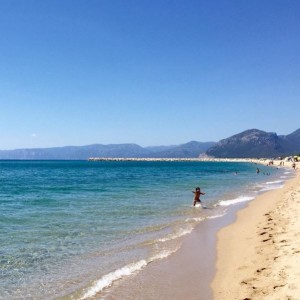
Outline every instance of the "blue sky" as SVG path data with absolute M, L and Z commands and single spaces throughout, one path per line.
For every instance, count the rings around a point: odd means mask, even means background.
M 118 0 L 0 0 L 0 149 L 6 149 L 76 145 L 120 143 L 130 142 L 145 146 L 179 144 L 193 140 L 202 141 L 217 141 L 250 128 L 255 128 L 287 135 L 300 127 L 299 109 L 300 83 L 300 0 L 207 1 L 181 0 Z

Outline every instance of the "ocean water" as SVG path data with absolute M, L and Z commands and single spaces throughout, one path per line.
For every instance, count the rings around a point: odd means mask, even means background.
M 292 175 L 288 170 L 259 166 L 261 173 L 256 175 L 256 165 L 245 163 L 199 162 L 189 162 L 105 161 L 99 162 L 77 161 L 0 161 L 0 299 L 88 299 L 96 295 L 101 298 L 101 291 L 106 290 L 117 280 L 122 279 L 147 267 L 150 262 L 162 259 L 177 251 L 180 246 L 180 240 L 184 235 L 189 234 L 198 223 L 206 219 L 224 216 L 229 206 L 252 200 L 259 192 L 282 187 L 284 181 Z M 207 209 L 192 207 L 193 191 L 197 185 L 206 193 L 200 197 Z

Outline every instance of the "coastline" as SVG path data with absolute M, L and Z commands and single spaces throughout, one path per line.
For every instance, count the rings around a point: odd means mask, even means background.
M 299 173 L 297 170 L 297 176 L 285 182 L 284 188 L 264 192 L 250 202 L 243 202 L 229 207 L 225 217 L 206 220 L 197 225 L 191 234 L 184 237 L 180 248 L 172 255 L 164 259 L 152 263 L 136 276 L 132 276 L 126 280 L 117 282 L 108 290 L 104 291 L 98 299 L 119 299 L 123 298 L 132 299 L 170 299 L 177 300 L 188 299 L 193 300 L 230 299 L 298 299 L 296 298 L 284 298 L 282 293 L 276 298 L 273 294 L 268 298 L 252 286 L 248 285 L 246 290 L 241 294 L 240 282 L 245 282 L 256 275 L 265 272 L 267 280 L 270 275 L 266 270 L 272 268 L 273 258 L 270 259 L 268 268 L 262 261 L 273 254 L 269 250 L 265 252 L 265 256 L 260 259 L 256 257 L 260 253 L 253 245 L 252 235 L 256 235 L 259 242 L 270 237 L 264 238 L 265 234 L 261 235 L 265 230 L 264 219 L 271 219 L 271 212 L 276 203 L 281 201 L 282 195 L 288 192 L 292 193 L 299 182 Z M 240 162 L 247 162 L 266 165 L 270 160 L 248 159 L 228 159 L 215 161 Z M 242 271 L 246 269 L 244 265 L 245 261 L 255 262 L 252 270 L 253 275 L 237 273 L 236 269 Z M 284 283 L 276 278 L 272 286 L 270 282 L 264 283 L 278 293 Z M 250 219 L 250 228 L 240 224 L 239 216 L 243 212 L 245 216 L 244 220 Z M 283 272 L 277 268 L 271 271 L 275 274 Z M 273 167 L 279 167 L 280 161 L 274 161 Z M 272 245 L 273 240 L 263 242 L 263 248 L 268 243 Z M 280 195 L 277 202 L 273 202 L 274 195 Z M 286 163 L 285 168 L 292 169 L 291 163 Z M 298 278 L 289 286 L 293 288 L 297 283 Z M 292 247 L 296 255 L 300 247 L 300 243 L 298 248 Z M 227 243 L 231 236 L 235 238 L 232 243 Z M 243 232 L 247 229 L 251 230 L 248 235 Z M 296 263 L 293 274 L 298 272 Z M 285 239 L 278 236 L 279 242 Z M 274 254 L 276 258 L 284 255 Z M 255 210 L 248 210 L 254 205 Z M 220 237 L 225 229 L 225 235 Z M 246 288 L 246 283 L 241 284 Z M 253 214 L 252 218 L 247 217 Z M 272 218 L 276 217 L 272 213 Z M 258 223 L 260 227 L 256 228 Z
M 221 229 L 217 235 L 217 250 L 216 273 L 211 285 L 213 292 L 213 299 L 300 299 L 300 288 L 298 284 L 300 279 L 299 267 L 300 261 L 300 221 L 298 217 L 300 213 L 300 172 L 296 169 L 294 178 L 287 181 L 283 188 L 266 192 L 251 201 L 247 207 L 239 211 L 235 222 Z
M 140 272 L 135 274 L 124 280 L 117 281 L 108 289 L 103 290 L 95 299 L 142 299 L 155 300 L 159 299 L 163 300 L 167 299 L 178 300 L 186 299 L 193 300 L 210 300 L 214 298 L 210 286 L 215 274 L 217 232 L 221 229 L 234 221 L 236 213 L 244 204 L 238 204 L 231 207 L 225 217 L 207 219 L 197 225 L 191 233 L 182 238 L 181 245 L 177 251 L 164 259 L 153 262 Z
M 96 295 L 94 299 L 130 299 L 134 298 L 139 299 L 167 299 L 180 300 L 185 298 L 206 300 L 215 299 L 215 289 L 211 289 L 210 284 L 216 279 L 215 268 L 216 262 L 219 255 L 219 235 L 216 235 L 230 224 L 235 224 L 236 214 L 241 210 L 248 210 L 248 202 L 242 202 L 229 207 L 225 217 L 206 220 L 197 225 L 193 232 L 182 239 L 181 246 L 175 253 L 162 260 L 152 262 L 144 269 L 140 272 L 133 274 L 125 280 L 117 281 L 108 289 L 104 289 L 100 295 Z M 257 164 L 267 164 L 269 160 L 239 159 L 238 162 L 249 162 Z M 219 299 L 236 299 L 222 295 L 221 294 Z M 238 161 L 234 159 L 227 159 L 221 161 L 234 162 Z M 257 198 L 268 195 L 271 192 L 265 192 Z M 221 275 L 231 280 L 225 270 L 225 275 Z M 273 167 L 279 166 L 276 161 Z M 276 193 L 278 189 L 270 191 Z M 254 199 L 251 203 L 256 201 Z
M 61 241 L 62 233 L 72 234 L 72 244 L 67 243 L 62 253 L 71 260 L 62 261 L 60 256 L 53 256 L 48 274 L 33 268 L 28 268 L 28 274 L 33 269 L 37 279 L 29 286 L 23 285 L 22 289 L 6 288 L 11 282 L 2 282 L 2 287 L 8 298 L 16 298 L 34 293 L 36 298 L 47 298 L 45 293 L 53 293 L 51 288 L 55 288 L 55 299 L 171 299 L 175 300 L 188 299 L 211 300 L 213 296 L 210 286 L 215 274 L 217 231 L 235 221 L 237 211 L 245 207 L 257 194 L 269 189 L 280 188 L 291 174 L 287 169 L 276 170 L 276 166 L 269 168 L 262 165 L 246 164 L 211 163 L 200 164 L 206 171 L 198 174 L 210 175 L 207 170 L 215 175 L 210 181 L 203 176 L 200 183 L 206 182 L 206 188 L 211 186 L 211 192 L 215 193 L 213 200 L 205 198 L 208 209 L 193 209 L 185 199 L 189 199 L 190 194 L 185 192 L 179 197 L 171 199 L 175 209 L 170 210 L 175 216 L 180 215 L 177 222 L 163 222 L 164 227 L 145 227 L 146 234 L 150 233 L 145 240 L 143 233 L 127 243 L 124 225 L 126 214 L 123 209 L 120 230 L 122 241 L 109 251 L 99 251 L 102 240 L 97 238 L 102 235 L 92 230 L 99 227 L 103 231 L 103 224 L 93 223 L 92 229 L 88 231 L 86 236 L 93 236 L 89 243 L 76 238 L 77 232 L 82 232 L 80 220 L 86 220 L 85 212 L 89 214 L 89 219 L 98 220 L 99 214 L 92 215 L 91 212 L 102 212 L 106 204 L 93 194 L 88 204 L 86 198 L 78 199 L 74 210 L 71 209 L 72 205 L 66 205 L 63 216 L 74 216 L 68 223 L 72 227 L 65 227 L 66 231 L 53 231 L 56 235 L 52 245 L 57 245 L 56 241 Z M 36 178 L 45 178 L 46 185 L 51 177 L 56 186 L 61 186 L 57 193 L 51 194 L 53 199 L 65 199 L 65 187 L 68 181 L 60 182 L 62 170 L 70 175 L 69 183 L 80 183 L 82 178 L 88 178 L 84 183 L 91 184 L 89 190 L 98 187 L 99 181 L 105 174 L 102 164 L 95 164 L 91 177 L 89 162 L 69 163 L 54 163 L 55 168 L 49 168 L 49 162 L 39 162 L 37 167 L 43 171 Z M 179 190 L 186 191 L 188 186 L 194 186 L 188 175 L 195 177 L 195 170 L 199 168 L 198 163 L 190 164 L 175 163 L 168 167 L 167 172 L 162 172 L 162 179 L 175 176 L 179 185 L 187 180 L 189 184 Z M 28 209 L 37 209 L 35 214 L 42 217 L 43 221 L 65 225 L 64 220 L 59 218 L 60 213 L 50 214 L 51 218 L 45 219 L 48 211 L 48 201 L 41 202 L 39 197 Z M 154 164 L 156 172 L 150 171 L 157 176 L 149 177 L 149 172 L 140 173 L 134 168 L 129 172 L 128 164 L 116 164 L 123 167 L 121 174 L 125 171 L 135 175 L 141 183 L 152 186 L 156 182 L 161 170 L 160 164 Z M 57 280 L 55 285 L 51 285 L 54 279 L 61 279 L 51 275 L 53 269 L 55 274 L 69 275 L 68 268 L 72 269 L 72 281 L 63 277 L 61 281 Z M 48 275 L 52 282 L 43 290 L 39 289 L 39 285 Z M 25 168 L 36 171 L 36 167 L 26 163 L 17 163 L 20 170 Z M 107 164 L 109 167 L 106 172 L 120 174 L 120 170 L 112 164 Z M 28 254 L 23 251 L 19 257 L 25 260 L 36 253 L 29 249 Z M 71 256 L 76 243 L 83 254 Z M 10 177 L 22 187 L 23 177 Z M 45 245 L 44 240 L 48 236 L 39 234 L 37 241 L 42 241 L 41 246 Z M 86 188 L 78 189 L 76 184 L 76 189 L 70 189 L 68 193 L 83 191 L 85 196 Z M 151 200 L 148 204 L 155 203 L 155 191 L 150 190 Z M 32 192 L 25 183 L 24 190 L 29 189 L 28 199 L 32 200 Z M 139 213 L 136 220 L 148 220 L 149 213 L 143 219 Z M 177 175 L 173 172 L 179 167 L 184 171 Z M 139 180 L 142 174 L 147 174 L 147 181 Z M 176 209 L 184 201 L 183 208 L 177 213 Z M 129 198 L 127 189 L 125 197 L 135 200 L 134 193 Z M 77 209 L 79 204 L 83 208 L 89 207 L 89 211 Z M 78 167 L 83 168 L 77 181 Z M 258 166 L 262 176 L 258 176 L 255 172 Z M 221 196 L 226 188 L 230 192 L 223 197 Z M 62 207 L 59 200 L 57 207 L 59 213 Z M 73 230 L 73 225 L 78 221 L 78 229 Z M 133 216 L 130 208 L 128 215 L 131 220 Z M 171 208 L 169 198 L 164 202 Z M 162 197 L 158 197 L 157 204 L 161 203 Z M 157 190 L 160 191 L 164 185 L 159 185 Z M 35 195 L 40 196 L 40 189 L 35 189 L 39 192 Z M 92 177 L 96 179 L 94 183 L 90 181 Z M 46 169 L 48 176 L 43 176 Z M 29 180 L 30 189 L 33 181 Z M 166 221 L 170 214 L 165 214 Z M 43 267 L 43 260 L 38 266 Z M 78 218 L 80 211 L 84 213 Z M 109 226 L 105 232 L 109 234 Z M 17 168 L 12 163 L 11 168 Z M 20 254 L 16 250 L 16 257 Z M 87 223 L 83 222 L 84 229 Z M 66 204 L 72 203 L 66 200 Z M 51 233 L 53 228 L 49 226 Z

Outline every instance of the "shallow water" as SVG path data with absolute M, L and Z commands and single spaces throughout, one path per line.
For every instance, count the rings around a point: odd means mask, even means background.
M 127 276 L 144 268 L 151 262 L 168 256 L 178 250 L 180 238 L 192 231 L 196 224 L 207 218 L 215 218 L 225 214 L 227 206 L 253 199 L 258 193 L 268 189 L 279 188 L 291 174 L 286 170 L 260 166 L 261 174 L 256 174 L 256 165 L 244 163 L 186 162 L 131 162 L 43 161 L 0 161 L 0 298 L 7 299 L 25 298 L 50 299 L 67 296 L 74 298 L 85 299 L 98 293 L 116 280 Z M 201 197 L 208 209 L 192 208 L 192 191 L 197 185 L 206 193 Z

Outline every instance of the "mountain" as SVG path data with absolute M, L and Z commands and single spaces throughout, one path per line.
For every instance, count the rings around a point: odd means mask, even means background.
M 206 143 L 196 142 L 190 142 L 190 143 L 174 146 L 142 147 L 135 144 L 114 144 L 106 145 L 98 144 L 83 146 L 72 146 L 49 148 L 20 149 L 12 150 L 0 150 L 0 159 L 40 160 L 86 160 L 91 157 L 114 158 L 118 157 L 121 158 L 135 158 L 174 157 L 178 158 L 193 157 L 197 157 L 202 153 L 216 143 L 210 142 Z
M 196 158 L 203 154 L 220 158 L 250 158 L 273 157 L 293 155 L 300 153 L 300 128 L 289 135 L 278 135 L 272 132 L 271 133 L 256 129 L 251 129 L 222 140 L 217 143 L 213 142 L 201 142 L 193 141 L 179 145 L 166 146 L 142 147 L 136 144 L 110 144 L 108 145 L 98 144 L 83 146 L 72 146 L 49 148 L 19 149 L 13 150 L 0 150 L 0 159 L 46 160 L 86 160 L 91 157 L 114 158 L 118 157 L 121 158 Z
M 138 145 L 134 144 L 112 144 L 108 145 L 94 144 L 96 145 L 80 146 L 72 146 L 49 148 L 22 149 L 12 150 L 4 150 L 0 151 L 0 159 L 13 159 L 36 160 L 56 159 L 61 160 L 85 160 L 91 157 L 135 157 L 147 157 L 151 152 Z
M 187 143 L 176 146 L 156 152 L 152 154 L 152 157 L 169 158 L 194 158 L 199 157 L 199 155 L 204 153 L 210 148 L 216 144 L 215 142 L 202 142 L 192 141 Z
M 300 153 L 300 129 L 297 130 L 290 134 L 285 136 L 279 136 L 280 140 L 281 146 L 285 151 L 285 153 L 291 153 L 292 155 Z
M 170 145 L 166 146 L 163 145 L 159 146 L 149 146 L 144 148 L 147 149 L 154 153 L 162 152 L 168 150 L 169 150 L 178 146 L 179 145 Z
M 254 157 L 258 158 L 267 157 L 274 157 L 292 155 L 300 153 L 300 129 L 286 136 L 279 136 L 275 133 L 271 132 L 271 133 L 262 131 L 257 129 L 251 129 L 222 140 L 220 141 L 206 152 L 207 155 L 222 158 L 250 158 Z

